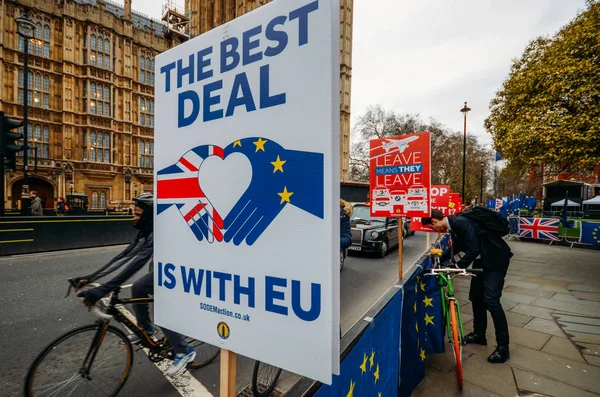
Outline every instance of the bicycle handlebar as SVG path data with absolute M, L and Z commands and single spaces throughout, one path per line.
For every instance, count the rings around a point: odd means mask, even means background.
M 439 273 L 453 273 L 457 275 L 464 276 L 475 276 L 483 273 L 483 269 L 473 269 L 453 268 L 433 268 L 429 269 L 429 273 L 424 273 L 424 275 L 435 275 Z
M 113 316 L 102 311 L 101 307 L 96 304 L 90 307 L 90 311 L 95 315 L 100 318 L 107 320 L 111 319 Z M 65 296 L 65 298 L 69 296 L 71 289 L 76 287 L 79 281 L 75 278 L 70 278 L 67 280 L 69 283 L 69 287 Z M 83 287 L 96 288 L 102 285 L 98 283 L 88 283 Z M 80 293 L 76 296 L 83 298 Z

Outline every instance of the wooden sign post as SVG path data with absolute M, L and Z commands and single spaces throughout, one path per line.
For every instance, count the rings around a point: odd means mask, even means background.
M 399 235 L 398 239 L 399 243 L 398 250 L 399 276 L 399 280 L 403 280 L 403 234 L 404 232 L 403 219 L 401 216 L 399 219 L 398 217 L 399 223 Z
M 236 355 L 235 353 L 225 349 L 221 349 L 220 358 L 220 397 L 236 397 Z

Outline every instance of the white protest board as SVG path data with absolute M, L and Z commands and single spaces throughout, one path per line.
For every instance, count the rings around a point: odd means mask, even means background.
M 158 201 L 154 219 L 155 321 L 158 325 L 260 361 L 328 384 L 339 371 L 339 6 L 339 0 L 276 0 L 157 56 L 156 60 L 155 193 Z

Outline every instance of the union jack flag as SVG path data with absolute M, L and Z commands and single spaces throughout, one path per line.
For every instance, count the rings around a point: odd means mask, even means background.
M 212 154 L 224 158 L 224 152 L 222 148 L 212 145 L 204 145 L 188 151 L 173 165 L 158 172 L 157 189 L 157 210 L 159 214 L 172 205 L 176 206 L 199 241 L 205 238 L 210 242 L 223 240 L 223 233 L 224 223 L 222 218 L 208 199 L 200 187 L 198 179 L 198 171 L 203 161 Z
M 519 220 L 519 233 L 520 237 L 539 239 L 553 240 L 557 241 L 560 240 L 558 235 L 559 231 L 559 219 L 539 218 L 529 218 L 521 217 Z

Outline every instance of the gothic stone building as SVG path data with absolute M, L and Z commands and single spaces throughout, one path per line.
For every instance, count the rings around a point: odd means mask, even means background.
M 34 151 L 29 152 L 29 188 L 37 191 L 47 209 L 55 208 L 57 197 L 64 197 L 72 192 L 87 195 L 90 209 L 126 208 L 131 206 L 133 197 L 143 192 L 153 190 L 154 59 L 157 54 L 260 6 L 269 0 L 185 0 L 185 11 L 165 14 L 165 22 L 159 22 L 132 10 L 132 0 L 124 0 L 124 8 L 106 0 L 0 0 L 0 83 L 0 110 L 10 117 L 23 118 L 24 78 L 28 78 L 28 133 L 30 145 L 37 148 L 38 170 L 33 175 Z M 340 41 L 341 136 L 341 174 L 344 181 L 348 175 L 352 25 L 352 0 L 342 0 Z M 35 33 L 29 44 L 29 76 L 24 76 L 24 41 L 18 34 L 15 20 L 27 9 L 36 26 Z M 16 172 L 6 172 L 6 208 L 17 208 L 23 186 L 22 155 Z M 173 15 L 179 15 L 189 22 L 182 28 L 170 28 L 166 21 Z

